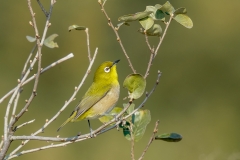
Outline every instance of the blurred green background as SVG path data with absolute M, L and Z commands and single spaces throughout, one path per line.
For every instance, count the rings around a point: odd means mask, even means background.
M 167 35 L 151 69 L 147 84 L 147 90 L 150 91 L 155 82 L 158 70 L 163 71 L 159 86 L 144 106 L 151 111 L 152 119 L 143 138 L 135 144 L 135 154 L 137 159 L 144 149 L 151 135 L 156 120 L 160 120 L 159 133 L 172 132 L 180 133 L 183 137 L 183 141 L 176 143 L 169 143 L 161 141 L 154 141 L 145 156 L 146 160 L 160 159 L 169 160 L 236 160 L 240 158 L 240 131 L 239 127 L 240 117 L 239 83 L 240 77 L 240 41 L 239 0 L 209 1 L 205 0 L 199 1 L 186 0 L 180 1 L 172 0 L 171 3 L 175 8 L 186 7 L 189 15 L 193 21 L 194 27 L 189 30 L 174 21 L 170 26 Z M 19 120 L 18 124 L 31 120 L 36 119 L 34 123 L 18 131 L 15 135 L 28 135 L 36 131 L 62 107 L 64 103 L 73 93 L 74 87 L 78 85 L 86 70 L 88 63 L 86 41 L 86 36 L 84 32 L 68 32 L 68 26 L 74 24 L 88 26 L 90 33 L 90 45 L 92 53 L 99 46 L 99 52 L 92 70 L 93 72 L 102 61 L 122 59 L 118 66 L 120 84 L 131 71 L 113 32 L 107 24 L 107 20 L 100 10 L 97 0 L 93 1 L 59 1 L 55 4 L 51 20 L 52 25 L 49 30 L 47 36 L 56 33 L 60 35 L 55 39 L 60 47 L 56 49 L 43 48 L 42 62 L 44 67 L 70 53 L 74 53 L 74 58 L 62 63 L 48 71 L 41 76 L 37 96 L 31 105 L 28 112 Z M 25 35 L 34 36 L 33 28 L 28 24 L 31 19 L 27 5 L 27 1 L 16 1 L 10 0 L 1 2 L 0 9 L 0 21 L 1 25 L 0 36 L 0 98 L 16 85 L 24 63 L 34 44 L 27 41 Z M 72 144 L 66 147 L 51 149 L 21 156 L 17 159 L 34 159 L 38 160 L 47 159 L 87 159 L 91 160 L 100 159 L 112 159 L 117 160 L 130 159 L 130 142 L 123 137 L 121 131 L 113 130 L 94 139 Z M 130 27 L 122 27 L 119 31 L 120 36 L 137 72 L 144 74 L 149 58 L 149 51 L 145 42 L 144 36 L 135 31 L 141 26 L 137 23 L 131 23 Z M 88 126 L 86 121 L 68 124 L 57 134 L 56 130 L 69 115 L 75 106 L 92 82 L 93 74 L 92 71 L 76 99 L 45 131 L 41 136 L 59 136 L 66 137 L 75 135 L 80 131 L 84 133 L 88 132 Z M 145 10 L 145 6 L 165 3 L 165 1 L 150 0 L 109 0 L 105 7 L 114 24 L 118 23 L 117 18 L 122 15 Z M 32 1 L 40 33 L 42 33 L 46 20 L 36 1 Z M 26 100 L 30 95 L 33 82 L 25 86 L 20 99 L 18 112 Z M 0 122 L 1 134 L 3 134 L 3 120 L 8 99 L 0 105 Z M 25 146 L 24 150 L 50 144 L 51 143 L 32 141 Z M 118 106 L 125 102 L 121 99 L 127 95 L 127 91 L 122 88 Z M 158 38 L 150 37 L 151 45 L 157 46 Z M 102 124 L 95 119 L 92 123 L 92 128 L 96 128 Z M 10 150 L 19 145 L 21 141 L 12 143 Z M 50 1 L 44 0 L 43 4 L 48 10 Z M 139 104 L 143 98 L 135 102 Z

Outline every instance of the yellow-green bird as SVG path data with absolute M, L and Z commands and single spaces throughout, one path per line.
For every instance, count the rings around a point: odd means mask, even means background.
M 74 122 L 79 121 L 87 118 L 90 129 L 90 135 L 92 131 L 89 120 L 92 119 L 98 118 L 110 112 L 116 104 L 118 100 L 120 92 L 120 88 L 118 80 L 118 76 L 116 68 L 116 64 L 121 60 L 117 60 L 113 62 L 107 61 L 101 64 L 96 71 L 94 77 L 93 82 L 90 87 L 85 94 L 68 119 L 61 125 L 57 131 L 58 131 L 65 125 L 69 122 Z

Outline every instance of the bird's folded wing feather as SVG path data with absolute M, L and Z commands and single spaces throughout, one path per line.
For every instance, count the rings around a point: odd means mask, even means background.
M 105 86 L 99 87 L 94 84 L 91 85 L 91 86 L 85 94 L 84 96 L 78 105 L 76 106 L 75 111 L 77 111 L 77 113 L 74 119 L 76 119 L 84 113 L 89 109 L 95 104 L 107 95 L 111 88 L 110 86 Z M 98 91 L 101 90 L 100 92 Z

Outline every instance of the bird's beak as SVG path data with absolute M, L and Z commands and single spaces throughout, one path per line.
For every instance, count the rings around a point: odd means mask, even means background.
M 117 61 L 114 61 L 111 67 L 118 63 L 120 60 L 115 60 Z

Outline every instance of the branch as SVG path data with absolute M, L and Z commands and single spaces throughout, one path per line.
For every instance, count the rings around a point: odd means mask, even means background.
M 41 74 L 42 74 L 49 69 L 53 67 L 62 62 L 74 57 L 73 53 L 71 53 L 69 54 L 61 59 L 60 59 L 57 61 L 53 63 L 45 68 L 41 70 Z M 0 99 L 0 103 L 2 102 L 9 96 L 17 89 L 17 87 L 15 88 L 10 91 L 4 96 Z M 21 85 L 22 86 L 23 86 L 28 83 L 32 80 L 35 79 L 36 75 L 35 73 L 33 76 L 24 81 Z
M 170 19 L 169 20 L 166 24 L 166 26 L 163 34 L 160 38 L 159 44 L 158 45 L 156 49 L 154 54 L 154 58 L 155 58 L 159 49 L 159 47 L 160 47 L 165 36 L 169 26 L 173 18 L 173 15 L 170 15 Z
M 48 16 L 48 12 L 43 8 L 45 7 L 41 4 L 40 0 L 37 0 L 38 3 L 40 7 L 44 13 L 47 18 Z
M 96 48 L 94 55 L 90 64 L 89 65 L 87 70 L 83 78 L 78 87 L 76 87 L 74 92 L 73 94 L 67 102 L 66 100 L 66 102 L 62 108 L 57 112 L 57 114 L 52 117 L 49 121 L 45 123 L 43 127 L 40 127 L 42 128 L 36 131 L 36 132 L 31 135 L 34 136 L 44 131 L 45 128 L 58 117 L 61 113 L 70 103 L 71 102 L 72 102 L 80 88 L 81 88 L 88 75 L 90 72 L 92 66 L 95 60 L 96 56 L 98 52 L 98 48 Z M 8 155 L 11 156 L 13 155 L 27 143 L 32 139 L 21 139 L 26 141 L 24 141 L 24 142 L 13 151 Z M 59 141 L 62 142 L 62 140 Z
M 155 141 L 155 136 L 158 131 L 158 129 L 157 129 L 159 124 L 159 120 L 157 120 L 155 124 L 155 125 L 152 136 L 151 137 L 148 143 L 141 156 L 138 160 L 142 160 L 145 154 L 153 141 L 154 139 Z
M 130 129 L 131 143 L 131 156 L 132 160 L 135 160 L 134 155 L 134 143 L 133 130 L 133 125 L 132 122 L 130 126 L 128 126 L 129 131 Z
M 89 29 L 87 27 L 85 30 L 87 36 L 87 40 L 88 54 L 89 62 L 91 62 L 91 55 L 90 48 L 89 35 L 89 31 L 88 33 Z
M 117 38 L 117 40 L 119 43 L 128 61 L 129 65 L 133 72 L 134 73 L 136 73 L 136 71 L 133 66 L 129 57 L 123 45 L 117 30 L 113 25 L 110 18 L 109 17 L 105 10 L 104 5 L 106 3 L 102 4 L 100 0 L 98 1 L 101 7 L 101 11 L 103 12 L 106 17 L 108 21 L 108 25 L 112 28 Z
M 34 118 L 33 120 L 26 122 L 20 125 L 15 127 L 14 130 L 15 131 L 20 128 L 34 122 L 35 120 Z

